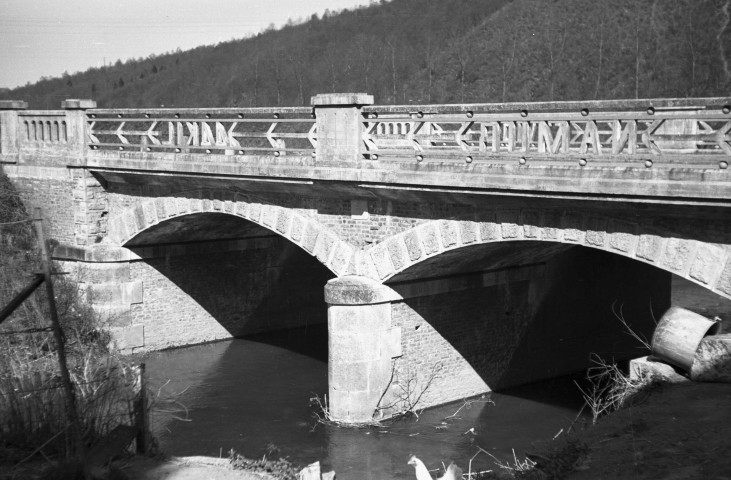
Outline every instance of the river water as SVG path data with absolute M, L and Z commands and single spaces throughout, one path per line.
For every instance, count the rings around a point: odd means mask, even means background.
M 419 417 L 399 420 L 383 428 L 348 429 L 317 423 L 309 398 L 327 393 L 327 331 L 320 326 L 307 329 L 188 347 L 151 354 L 145 360 L 151 388 L 160 392 L 152 420 L 154 433 L 166 453 L 181 456 L 193 455 L 226 456 L 230 448 L 248 457 L 287 458 L 295 464 L 303 465 L 319 460 L 325 469 L 335 469 L 340 480 L 397 480 L 414 478 L 414 469 L 406 463 L 414 453 L 432 470 L 453 460 L 466 471 L 470 458 L 482 448 L 501 460 L 512 462 L 513 450 L 521 459 L 536 440 L 547 440 L 570 425 L 581 408 L 580 394 L 570 378 L 556 379 L 474 399 L 469 403 L 458 402 L 424 411 Z M 473 462 L 473 471 L 495 468 L 493 460 L 481 453 Z

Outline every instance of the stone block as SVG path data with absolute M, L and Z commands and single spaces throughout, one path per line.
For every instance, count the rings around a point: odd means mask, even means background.
M 535 239 L 540 238 L 541 233 L 540 220 L 540 213 L 535 211 L 524 211 L 522 214 L 522 220 L 525 238 L 530 238 Z
M 477 226 L 474 222 L 464 221 L 460 221 L 459 224 L 462 244 L 468 245 L 477 242 Z
M 125 228 L 123 219 L 121 217 L 117 217 L 110 220 L 109 230 L 109 237 L 111 241 L 115 243 L 120 244 L 125 241 L 128 237 Z
M 400 357 L 403 355 L 402 348 L 402 331 L 401 327 L 392 327 L 385 332 L 384 338 L 382 344 L 382 348 L 384 349 L 383 356 L 390 358 Z
M 487 242 L 501 239 L 500 238 L 500 225 L 492 222 L 484 222 L 480 224 L 480 231 L 481 237 L 483 242 Z
M 458 234 L 458 226 L 456 222 L 450 221 L 440 221 L 439 226 L 442 242 L 442 244 L 445 249 L 450 248 L 457 246 L 459 237 Z
M 611 249 L 620 251 L 626 253 L 630 253 L 633 248 L 636 236 L 634 235 L 635 225 L 626 222 L 614 221 L 613 224 L 613 230 L 609 235 L 609 246 Z
M 374 361 L 380 358 L 391 358 L 389 357 L 383 357 L 383 346 L 381 345 L 383 337 L 383 331 L 365 328 L 364 327 L 356 328 L 351 325 L 347 325 L 347 327 L 342 327 L 337 331 L 332 330 L 329 334 L 329 342 L 330 348 L 329 361 L 337 363 L 348 363 L 369 362 Z M 351 305 L 350 310 L 354 309 Z
M 667 243 L 664 250 L 661 263 L 673 271 L 682 273 L 686 270 L 690 261 L 693 249 L 693 242 L 691 241 L 677 238 L 671 238 Z
M 276 230 L 282 234 L 286 234 L 289 227 L 290 219 L 292 214 L 286 209 L 280 209 L 279 214 L 276 221 Z
M 696 351 L 691 369 L 690 376 L 693 381 L 704 382 L 718 382 L 731 383 L 731 334 L 708 335 L 701 341 Z
M 367 372 L 370 361 L 363 361 L 359 362 L 337 362 L 333 365 L 330 380 L 340 388 L 351 392 L 356 391 L 363 391 L 368 389 L 368 377 Z
M 125 328 L 117 329 L 113 329 L 111 332 L 115 342 L 116 342 L 118 348 L 123 351 L 138 348 L 145 347 L 144 332 L 144 324 L 135 324 Z
M 165 212 L 167 217 L 170 217 L 178 214 L 178 209 L 176 199 L 171 197 L 166 197 L 168 198 L 164 198 L 165 208 Z
M 521 229 L 519 222 L 519 211 L 504 211 L 498 213 L 498 216 L 497 220 L 500 224 L 502 236 L 505 239 L 516 239 L 520 237 Z
M 544 213 L 543 217 L 543 221 L 544 225 L 542 232 L 544 240 L 557 240 L 559 239 L 561 219 L 560 215 L 557 212 L 551 211 Z
M 394 269 L 391 263 L 389 254 L 388 249 L 380 246 L 371 251 L 371 258 L 372 258 L 377 270 L 379 278 L 383 279 L 392 273 L 393 273 Z
M 244 202 L 237 202 L 235 208 L 235 214 L 242 217 L 246 218 L 248 216 L 248 212 L 249 204 Z
M 676 383 L 689 382 L 688 378 L 680 374 L 673 366 L 657 360 L 650 356 L 647 356 L 631 360 L 629 366 L 629 374 L 631 380 L 639 382 L 652 382 L 656 381 L 666 383 Z
M 100 321 L 112 328 L 121 328 L 131 326 L 131 314 L 129 306 L 119 305 L 93 305 L 92 307 L 98 316 Z
M 398 237 L 396 239 L 388 241 L 386 245 L 390 256 L 391 262 L 397 272 L 402 269 L 406 266 L 406 260 L 407 254 Z
M 163 198 L 158 198 L 154 200 L 155 208 L 155 213 L 158 220 L 163 220 L 168 217 L 167 216 L 165 208 L 165 199 Z
M 726 262 L 726 264 L 722 271 L 718 281 L 715 289 L 727 295 L 731 296 L 731 257 Z
M 143 297 L 143 286 L 142 281 L 138 281 L 117 283 L 117 282 L 94 284 L 88 285 L 88 295 L 94 305 L 126 305 L 142 303 Z
M 138 304 L 143 302 L 143 283 L 140 279 L 135 281 L 122 283 L 123 293 L 123 299 L 125 304 Z
M 327 265 L 333 250 L 335 243 L 337 239 L 333 234 L 327 232 L 323 232 L 319 237 L 315 249 L 315 255 L 322 264 Z
M 182 215 L 187 213 L 191 213 L 202 210 L 202 203 L 200 199 L 190 199 L 180 197 L 182 198 L 176 198 L 177 212 L 178 215 Z
M 298 215 L 294 214 L 296 215 L 292 215 L 292 220 L 290 232 L 290 236 L 295 242 L 300 242 L 302 238 L 302 234 L 304 223 L 304 219 Z
M 435 226 L 433 224 L 429 224 L 419 228 L 420 232 L 419 238 L 421 238 L 424 251 L 427 256 L 433 255 L 439 251 L 439 243 Z
M 701 244 L 698 249 L 690 269 L 689 276 L 694 279 L 704 284 L 708 285 L 716 278 L 723 263 L 724 252 L 723 248 Z
M 258 203 L 252 203 L 251 205 L 250 203 L 249 214 L 249 219 L 257 223 L 261 223 L 261 217 L 262 205 Z
M 130 270 L 129 263 L 124 262 L 120 263 L 89 263 L 82 274 L 81 281 L 93 283 L 117 283 L 128 282 L 130 278 Z
M 317 239 L 320 233 L 319 229 L 313 224 L 308 222 L 305 227 L 305 231 L 302 243 L 303 248 L 309 252 L 309 253 L 313 254 L 316 246 Z
M 144 230 L 147 225 L 145 217 L 143 208 L 138 205 L 133 212 L 133 218 L 135 223 L 135 227 L 138 232 Z
M 640 236 L 638 244 L 636 256 L 651 262 L 655 262 L 658 258 L 660 253 L 662 241 L 661 237 L 654 235 L 644 234 Z
M 264 205 L 262 208 L 262 224 L 274 230 L 276 224 L 278 212 L 278 208 L 272 205 Z
M 605 243 L 607 224 L 606 219 L 600 218 L 592 218 L 594 217 L 588 219 L 586 229 L 585 242 L 590 245 L 598 247 L 603 247 Z
M 568 242 L 581 242 L 582 236 L 583 224 L 581 214 L 565 213 L 562 218 L 562 224 L 564 232 L 564 240 Z
M 96 101 L 89 99 L 66 99 L 61 102 L 61 108 L 69 110 L 78 110 L 93 109 L 97 107 Z
M 154 202 L 149 201 L 142 204 L 145 221 L 145 225 L 148 226 L 157 223 L 156 208 Z
M 420 239 L 416 230 L 411 230 L 404 235 L 404 241 L 410 261 L 414 262 L 419 259 L 422 255 Z
M 353 254 L 353 249 L 345 244 L 340 243 L 336 245 L 334 254 L 330 263 L 330 268 L 339 276 L 344 274 L 349 264 Z

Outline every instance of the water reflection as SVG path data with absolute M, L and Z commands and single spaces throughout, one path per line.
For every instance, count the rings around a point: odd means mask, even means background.
M 335 428 L 316 423 L 308 400 L 315 394 L 322 396 L 327 392 L 326 335 L 324 329 L 310 327 L 304 330 L 246 340 L 240 339 L 156 353 L 146 359 L 151 386 L 172 395 L 188 409 L 187 421 L 178 420 L 162 405 L 153 417 L 154 428 L 164 451 L 174 455 L 224 455 L 231 448 L 249 457 L 259 457 L 276 447 L 275 455 L 286 457 L 300 465 L 320 460 L 324 467 L 334 469 L 342 480 L 380 479 L 413 479 L 413 468 L 405 463 L 411 454 L 417 454 L 430 468 L 441 468 L 441 462 L 455 461 L 465 469 L 479 446 L 504 459 L 512 458 L 512 448 L 521 456 L 535 439 L 549 439 L 572 421 L 581 406 L 576 389 L 568 380 L 555 380 L 473 400 L 467 404 L 459 402 L 421 412 L 418 419 L 401 420 L 379 429 L 355 429 Z M 483 454 L 475 460 L 472 468 L 485 469 L 494 464 Z

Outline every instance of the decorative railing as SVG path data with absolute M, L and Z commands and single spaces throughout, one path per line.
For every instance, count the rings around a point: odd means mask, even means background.
M 610 160 L 614 163 L 640 161 L 647 167 L 658 161 L 664 162 L 679 158 L 713 162 L 721 168 L 727 168 L 731 151 L 731 107 L 722 104 L 717 106 L 682 105 L 649 107 L 641 111 L 594 111 L 588 107 L 575 111 L 532 111 L 527 108 L 501 112 L 495 105 L 463 105 L 463 111 L 439 112 L 439 106 L 411 107 L 367 107 L 362 111 L 364 157 L 372 159 L 382 157 L 410 157 L 418 162 L 433 160 L 460 160 L 469 163 L 479 160 L 514 162 L 524 165 L 530 162 L 576 162 L 581 166 Z M 611 102 L 590 102 L 595 106 L 611 106 Z M 496 111 L 478 111 L 480 107 L 493 107 Z M 456 106 L 441 106 L 448 110 L 456 110 Z M 505 111 L 510 105 L 503 105 Z
M 289 154 L 314 154 L 317 142 L 317 133 L 313 111 L 309 108 L 290 108 L 270 109 L 259 108 L 253 109 L 95 109 L 86 111 L 88 143 L 90 150 L 107 150 L 203 154 L 236 155 L 269 154 L 276 156 Z
M 61 110 L 59 111 L 25 111 L 20 113 L 18 117 L 19 121 L 20 137 L 20 142 L 36 146 L 41 146 L 47 144 L 55 145 L 68 143 L 68 126 L 65 111 Z
M 535 165 L 660 166 L 727 169 L 731 155 L 731 98 L 669 99 L 653 100 L 402 106 L 372 106 L 364 94 L 329 94 L 312 98 L 314 107 L 191 109 L 97 109 L 91 100 L 66 100 L 62 111 L 27 111 L 17 102 L 0 102 L 1 131 L 0 146 L 4 162 L 13 162 L 24 155 L 76 153 L 77 159 L 94 152 L 164 153 L 202 156 L 312 156 L 323 162 L 367 160 L 429 162 Z M 343 97 L 346 101 L 330 105 L 331 97 Z

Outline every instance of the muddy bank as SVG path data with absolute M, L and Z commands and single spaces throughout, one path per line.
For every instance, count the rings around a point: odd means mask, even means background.
M 629 406 L 601 419 L 594 427 L 589 425 L 553 441 L 537 444 L 535 452 L 543 458 L 538 467 L 546 474 L 527 475 L 531 478 L 562 478 L 574 480 L 615 479 L 702 479 L 731 480 L 731 384 L 689 383 L 664 384 L 650 388 Z
M 171 457 L 167 458 L 157 457 L 153 458 L 137 456 L 114 462 L 114 468 L 123 473 L 126 478 L 137 480 L 196 480 L 205 479 L 228 480 L 266 480 L 274 478 L 261 474 L 257 474 L 240 470 L 234 470 L 228 459 L 220 459 L 209 457 Z

